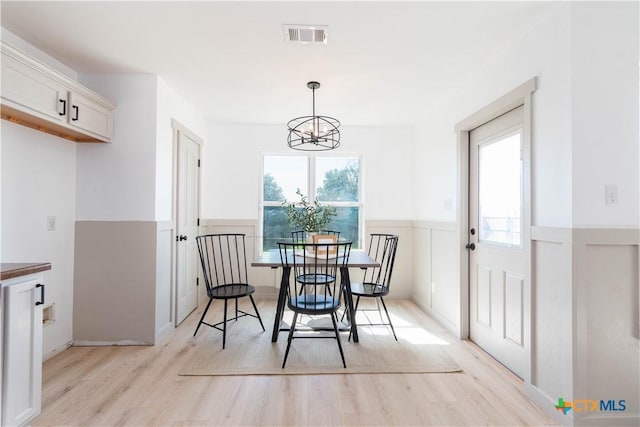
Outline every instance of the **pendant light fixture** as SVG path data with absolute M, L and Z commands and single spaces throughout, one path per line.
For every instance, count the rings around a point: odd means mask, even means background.
M 320 83 L 313 81 L 307 82 L 307 87 L 312 90 L 313 102 L 312 116 L 303 116 L 293 119 L 288 122 L 288 146 L 293 149 L 305 151 L 323 151 L 337 148 L 340 144 L 340 131 L 338 130 L 340 123 L 337 119 L 326 116 L 316 116 L 315 107 L 315 90 L 320 87 Z

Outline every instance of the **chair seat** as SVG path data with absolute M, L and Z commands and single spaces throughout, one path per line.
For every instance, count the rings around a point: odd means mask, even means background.
M 368 283 L 351 283 L 351 291 L 352 295 L 359 296 L 372 297 L 385 296 L 390 292 L 388 287 L 373 283 Z
M 255 292 L 255 287 L 251 285 L 247 284 L 229 284 L 227 285 L 217 286 L 210 289 L 209 294 L 209 298 L 222 299 L 233 299 L 250 295 Z
M 335 281 L 335 276 L 331 275 L 323 274 L 319 274 L 307 273 L 305 274 L 299 275 L 295 278 L 297 282 L 303 284 L 318 285 L 322 285 L 329 284 Z
M 334 312 L 340 305 L 339 299 L 329 295 L 311 294 L 309 295 L 300 295 L 290 298 L 289 303 L 289 308 L 297 310 L 299 312 L 307 314 L 321 314 Z

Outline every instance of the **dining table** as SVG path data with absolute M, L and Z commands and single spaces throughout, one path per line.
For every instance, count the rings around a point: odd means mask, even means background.
M 283 266 L 279 249 L 270 249 L 265 251 L 254 260 L 251 264 L 252 267 L 283 268 L 278 295 L 275 319 L 272 334 L 272 342 L 276 342 L 278 338 L 279 332 L 288 330 L 288 328 L 282 327 L 282 320 L 286 304 L 287 282 L 291 272 L 291 267 Z M 380 263 L 370 256 L 363 250 L 351 249 L 346 265 L 340 267 L 340 273 L 344 289 L 344 296 L 349 316 L 351 334 L 355 343 L 359 342 L 355 312 L 351 290 L 351 285 L 349 273 L 349 268 L 366 268 L 379 267 Z

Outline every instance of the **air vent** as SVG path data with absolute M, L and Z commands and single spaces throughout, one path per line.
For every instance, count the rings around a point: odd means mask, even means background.
M 291 42 L 300 43 L 327 44 L 327 40 L 328 26 L 312 25 L 283 25 L 285 40 Z

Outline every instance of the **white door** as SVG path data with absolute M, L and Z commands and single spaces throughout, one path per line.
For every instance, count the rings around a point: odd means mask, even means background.
M 197 280 L 199 263 L 195 238 L 198 234 L 199 200 L 199 168 L 200 146 L 197 141 L 181 130 L 177 130 L 177 149 L 176 218 L 176 306 L 176 325 L 182 322 L 197 306 Z
M 475 129 L 470 132 L 469 175 L 469 228 L 470 338 L 477 344 L 521 378 L 524 378 L 527 361 L 524 334 L 525 326 L 526 267 L 525 243 L 530 239 L 524 223 L 523 135 L 524 107 L 521 106 Z

